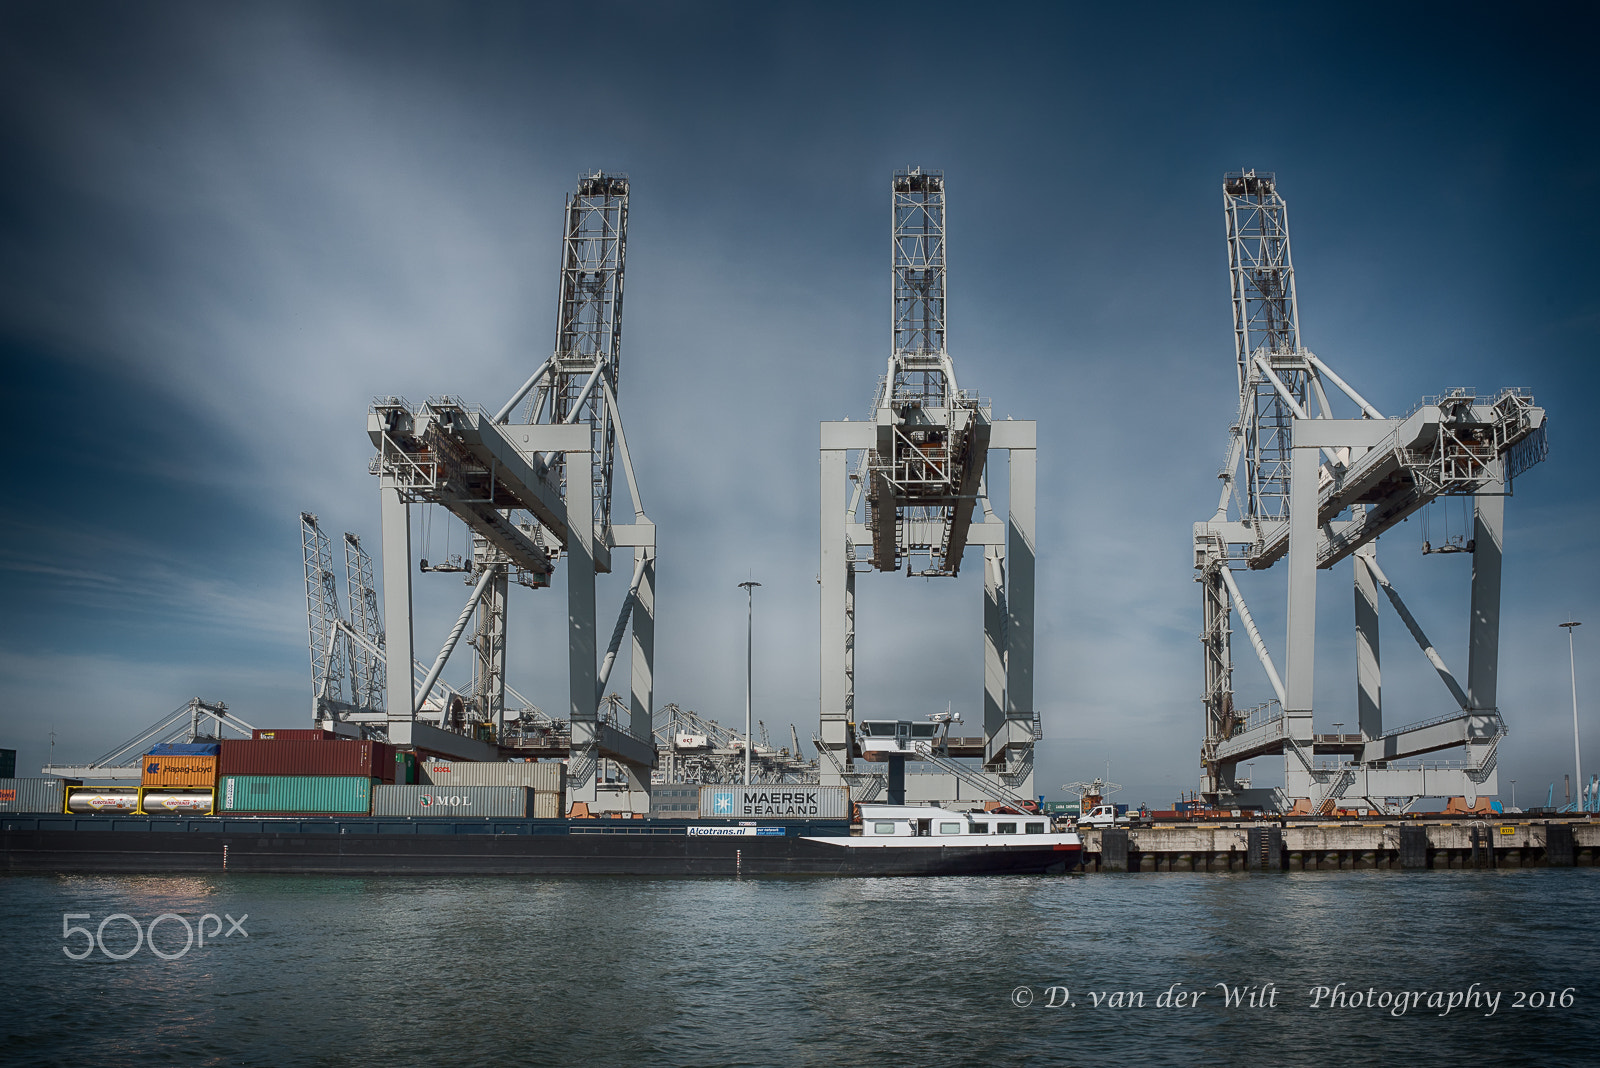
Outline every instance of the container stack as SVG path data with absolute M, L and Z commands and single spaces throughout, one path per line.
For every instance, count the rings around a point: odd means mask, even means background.
M 328 731 L 308 729 L 262 729 L 249 740 L 158 744 L 142 757 L 139 787 L 89 787 L 56 779 L 0 779 L 0 812 L 67 812 L 85 814 L 204 815 L 366 815 L 408 817 L 558 818 L 564 811 L 565 765 L 559 762 L 477 762 L 428 760 L 385 743 L 345 738 Z
M 322 730 L 257 731 L 254 739 L 221 742 L 217 810 L 222 813 L 321 815 L 369 814 L 373 784 L 393 783 L 397 768 L 394 747 L 385 743 L 340 738 Z
M 565 764 L 558 762 L 513 761 L 509 762 L 434 761 L 419 761 L 417 765 L 418 786 L 408 788 L 415 797 L 458 798 L 483 798 L 477 804 L 495 806 L 495 811 L 483 811 L 476 814 L 500 816 L 513 815 L 555 819 L 563 814 Z M 464 804 L 434 801 L 432 805 L 441 809 L 436 813 L 419 813 L 408 807 L 403 811 L 387 812 L 374 814 L 422 814 L 467 815 Z M 385 803 L 403 807 L 418 804 L 403 794 L 386 792 Z M 519 803 L 528 805 L 524 812 L 511 812 Z
M 173 814 L 206 815 L 215 812 L 220 743 L 193 742 L 189 743 L 166 743 L 155 746 L 142 759 L 138 810 L 146 814 Z

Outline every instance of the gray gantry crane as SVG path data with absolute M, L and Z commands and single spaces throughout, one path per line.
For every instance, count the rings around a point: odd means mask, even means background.
M 412 659 L 410 506 L 438 504 L 466 524 L 474 538 L 468 577 L 473 593 L 419 688 L 404 672 L 388 672 L 387 728 L 390 740 L 468 757 L 493 758 L 493 748 L 417 721 L 442 670 L 474 616 L 475 681 L 466 702 L 469 721 L 503 727 L 506 653 L 505 601 L 512 581 L 529 588 L 546 587 L 558 561 L 567 571 L 569 633 L 570 799 L 601 808 L 648 812 L 650 773 L 656 758 L 650 730 L 653 671 L 655 531 L 642 506 L 617 405 L 629 188 L 626 176 L 598 172 L 584 176 L 566 203 L 555 350 L 494 414 L 448 395 L 414 406 L 399 397 L 380 398 L 371 407 L 367 429 L 379 453 L 371 467 L 381 480 L 386 639 L 389 651 L 403 663 Z M 610 573 L 615 551 L 633 550 L 632 580 L 602 662 L 597 645 L 595 573 Z M 600 699 L 624 637 L 632 630 L 629 722 L 619 727 L 599 720 Z M 603 758 L 624 767 L 627 789 L 599 798 L 595 770 Z M 612 511 L 613 473 L 621 465 L 634 509 L 630 522 L 616 523 Z M 510 421 L 521 405 L 521 422 Z
M 1391 798 L 1407 804 L 1421 796 L 1476 797 L 1496 793 L 1496 745 L 1505 732 L 1496 697 L 1504 504 L 1514 478 L 1546 456 L 1544 412 L 1523 389 L 1508 389 L 1484 399 L 1464 389 L 1429 398 L 1404 417 L 1386 417 L 1305 346 L 1301 338 L 1285 203 L 1271 173 L 1244 170 L 1224 176 L 1224 191 L 1239 397 L 1216 513 L 1194 527 L 1194 563 L 1202 589 L 1205 731 L 1201 793 L 1212 802 L 1326 813 L 1346 798 L 1377 808 Z M 1473 503 L 1471 614 L 1465 685 L 1452 673 L 1376 560 L 1379 536 L 1436 498 L 1467 496 Z M 1315 733 L 1312 709 L 1317 573 L 1352 557 L 1355 588 L 1357 733 Z M 1381 701 L 1378 598 L 1380 588 L 1443 681 L 1450 697 L 1443 711 L 1402 727 L 1386 729 Z M 1280 673 L 1239 589 L 1233 571 L 1270 569 L 1282 559 L 1287 573 L 1287 641 Z M 1234 707 L 1230 619 L 1236 610 L 1276 698 L 1249 710 Z M 1270 753 L 1285 757 L 1284 791 L 1248 789 L 1237 778 L 1238 764 Z M 1400 761 L 1457 747 L 1465 758 L 1450 764 Z M 1336 416 L 1332 398 L 1339 397 L 1351 417 Z
M 991 422 L 991 404 L 959 388 L 946 341 L 945 181 L 942 173 L 908 169 L 892 178 L 892 347 L 868 420 L 821 423 L 821 678 L 819 746 L 824 783 L 854 782 L 860 796 L 874 795 L 881 784 L 863 783 L 852 762 L 861 755 L 862 724 L 855 703 L 855 590 L 858 571 L 903 572 L 909 576 L 956 577 L 969 544 L 984 550 L 984 769 L 971 775 L 992 785 L 991 797 L 1031 796 L 1034 743 L 1039 735 L 1033 690 L 1036 422 L 1011 420 Z M 988 503 L 985 478 L 988 455 L 1009 451 L 1009 515 L 1001 522 Z M 919 776 L 915 800 L 952 800 L 972 796 L 973 783 L 949 771 Z

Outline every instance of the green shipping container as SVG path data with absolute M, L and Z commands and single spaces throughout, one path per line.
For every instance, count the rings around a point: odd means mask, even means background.
M 396 772 L 394 781 L 395 785 L 417 785 L 417 759 L 415 753 L 402 751 L 395 754 L 396 766 Z
M 365 777 L 333 776 L 229 775 L 221 778 L 218 790 L 218 812 L 224 813 L 365 814 L 369 814 L 372 779 Z

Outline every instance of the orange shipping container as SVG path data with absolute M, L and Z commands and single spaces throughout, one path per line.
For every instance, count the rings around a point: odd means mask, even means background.
M 156 754 L 143 757 L 141 783 L 145 787 L 160 786 L 173 787 L 177 786 L 211 788 L 215 787 L 218 777 L 218 757 L 202 755 L 174 755 Z

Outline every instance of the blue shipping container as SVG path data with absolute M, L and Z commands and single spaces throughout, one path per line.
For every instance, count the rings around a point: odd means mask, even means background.
M 220 756 L 220 743 L 195 743 L 162 743 L 151 747 L 148 755 L 169 756 L 186 755 L 209 756 Z

